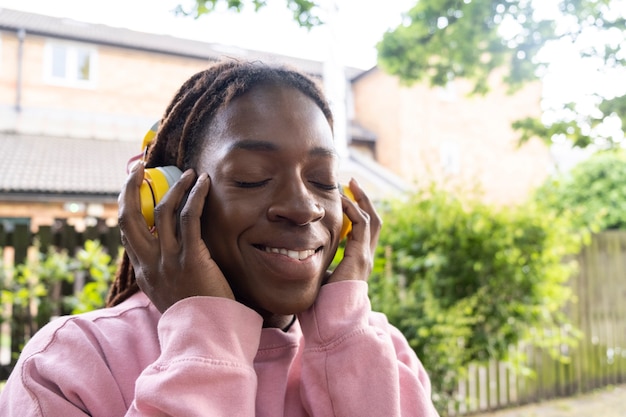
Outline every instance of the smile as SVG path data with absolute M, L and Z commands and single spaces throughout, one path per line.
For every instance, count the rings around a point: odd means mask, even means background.
M 316 250 L 312 249 L 304 250 L 300 251 L 284 249 L 285 248 L 278 248 L 264 247 L 265 252 L 279 254 L 287 256 L 290 258 L 298 260 L 303 260 L 315 254 Z

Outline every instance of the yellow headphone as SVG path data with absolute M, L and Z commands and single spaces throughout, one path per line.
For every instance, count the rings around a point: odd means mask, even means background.
M 165 167 L 148 168 L 144 170 L 144 178 L 140 190 L 141 211 L 149 228 L 151 229 L 155 226 L 154 215 L 154 209 L 166 193 L 182 175 L 181 170 L 175 166 L 163 166 Z M 148 147 L 155 137 L 160 123 L 156 122 L 146 134 L 143 139 L 142 146 L 143 154 L 138 158 L 140 163 L 144 163 Z M 340 240 L 345 239 L 352 229 L 352 223 L 344 213 L 343 218 L 343 222 L 340 234 Z M 340 185 L 340 191 L 354 201 L 354 196 L 349 187 Z
M 148 168 L 144 170 L 144 177 L 143 182 L 140 188 L 140 194 L 141 210 L 144 217 L 149 228 L 151 229 L 155 226 L 154 215 L 154 209 L 166 193 L 169 188 L 181 177 L 182 173 L 180 169 L 175 166 L 163 166 L 165 167 Z M 144 137 L 142 145 L 143 153 L 139 163 L 143 163 L 149 145 L 156 135 L 159 124 L 157 121 L 151 128 Z
M 351 232 L 352 228 L 352 223 L 344 212 L 343 217 L 343 222 L 340 234 L 340 241 L 347 237 L 347 235 Z M 352 192 L 348 186 L 344 186 L 340 185 L 340 191 L 350 199 L 350 200 L 355 201 L 355 198 Z

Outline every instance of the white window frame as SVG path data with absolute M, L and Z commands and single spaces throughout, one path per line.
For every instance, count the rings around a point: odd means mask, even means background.
M 456 175 L 460 174 L 461 168 L 460 145 L 456 141 L 450 140 L 446 140 L 441 143 L 439 148 L 440 152 L 440 159 L 443 171 L 446 174 L 452 175 Z
M 80 88 L 95 88 L 97 81 L 98 53 L 96 46 L 88 44 L 55 40 L 49 40 L 45 43 L 44 52 L 44 81 L 49 84 Z M 53 72 L 53 52 L 56 47 L 64 48 L 66 52 L 66 72 L 64 76 L 55 76 Z M 89 57 L 89 79 L 83 79 L 79 78 L 78 57 L 80 52 L 87 53 Z

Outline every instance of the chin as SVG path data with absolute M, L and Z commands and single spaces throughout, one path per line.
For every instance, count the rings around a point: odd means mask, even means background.
M 312 297 L 310 299 L 304 300 L 299 300 L 296 302 L 285 303 L 284 301 L 269 307 L 266 311 L 268 311 L 275 315 L 289 315 L 301 313 L 309 309 L 313 304 L 316 298 Z
M 280 298 L 270 299 L 266 299 L 265 302 L 255 302 L 248 298 L 240 297 L 236 297 L 236 300 L 254 310 L 265 318 L 276 315 L 291 315 L 300 313 L 310 308 L 313 304 L 319 291 L 316 291 L 315 294 L 309 295 L 304 295 L 300 294 L 296 295 L 285 295 Z

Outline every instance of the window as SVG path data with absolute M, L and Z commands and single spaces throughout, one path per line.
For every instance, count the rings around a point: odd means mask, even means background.
M 22 217 L 0 217 L 0 229 L 5 232 L 12 233 L 15 231 L 15 227 L 19 225 L 21 226 L 25 226 L 30 229 L 30 223 L 31 219 Z
M 444 141 L 440 146 L 440 157 L 443 171 L 447 174 L 460 174 L 460 148 L 458 143 L 451 141 Z
M 47 82 L 57 84 L 79 87 L 92 87 L 95 83 L 95 72 L 97 60 L 97 52 L 95 48 L 86 45 L 58 42 L 50 42 L 46 44 L 44 77 Z

